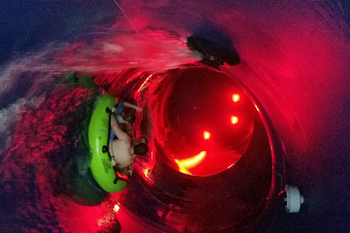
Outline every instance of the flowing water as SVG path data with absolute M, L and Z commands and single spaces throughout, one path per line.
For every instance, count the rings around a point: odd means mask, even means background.
M 174 82 L 172 73 L 165 71 L 177 68 L 183 70 L 186 64 L 197 65 L 200 58 L 186 47 L 186 38 L 194 33 L 213 40 L 232 45 L 240 56 L 241 63 L 230 68 L 226 66 L 221 68 L 222 72 L 250 90 L 259 101 L 271 119 L 285 150 L 287 166 L 288 182 L 299 186 L 307 201 L 300 214 L 275 220 L 269 232 L 349 232 L 350 226 L 346 220 L 350 214 L 348 184 L 349 146 L 348 99 L 350 87 L 350 42 L 350 4 L 342 1 L 317 1 L 313 3 L 252 1 L 192 1 L 178 3 L 164 0 L 154 1 L 119 1 L 127 18 L 113 1 L 42 2 L 30 1 L 0 3 L 1 38 L 0 117 L 1 232 L 119 232 L 121 223 L 122 232 L 155 232 L 151 228 L 162 224 L 180 232 L 201 232 L 201 228 L 193 223 L 202 221 L 200 216 L 210 209 L 203 208 L 193 221 L 188 217 L 172 217 L 166 214 L 167 208 L 152 209 L 152 201 L 144 204 L 150 207 L 139 210 L 155 223 L 137 222 L 147 217 L 141 217 L 136 221 L 129 217 L 134 211 L 119 206 L 125 196 L 106 194 L 86 184 L 82 184 L 84 194 L 89 193 L 89 198 L 85 199 L 72 186 L 83 181 L 71 174 L 80 174 L 74 158 L 82 153 L 75 143 L 80 137 L 80 124 L 91 110 L 90 93 L 81 86 L 59 85 L 63 78 L 71 72 L 77 72 L 77 76 L 95 76 L 98 84 L 110 92 L 129 100 L 133 100 L 144 109 L 143 115 L 137 115 L 135 136 L 146 135 L 150 141 L 150 149 L 155 153 L 137 163 L 141 168 L 150 168 L 160 146 L 167 146 L 163 136 L 171 129 L 164 120 L 167 101 L 170 97 Z

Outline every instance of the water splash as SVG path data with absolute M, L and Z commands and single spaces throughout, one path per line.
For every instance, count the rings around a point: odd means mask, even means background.
M 222 30 L 230 37 L 242 60 L 242 65 L 225 71 L 230 75 L 238 77 L 261 101 L 273 120 L 284 142 L 289 156 L 288 160 L 299 173 L 295 175 L 294 181 L 299 184 L 306 178 L 305 190 L 319 194 L 316 198 L 320 203 L 332 205 L 333 195 L 338 188 L 329 193 L 326 183 L 334 188 L 335 174 L 341 173 L 346 163 L 336 162 L 333 157 L 345 158 L 344 152 L 349 150 L 346 142 L 348 125 L 348 116 L 349 72 L 349 31 L 345 4 L 336 1 L 309 3 L 258 3 L 254 1 L 235 2 L 219 1 L 215 3 L 208 1 L 182 3 L 177 5 L 169 1 L 122 1 L 121 4 L 134 24 L 139 34 L 121 32 L 126 23 L 119 21 L 103 33 L 92 33 L 67 43 L 59 41 L 50 44 L 36 52 L 32 52 L 12 61 L 2 68 L 0 80 L 1 108 L 1 123 L 8 123 L 6 127 L 2 124 L 1 132 L 6 132 L 0 144 L 7 146 L 2 154 L 1 172 L 10 171 L 1 182 L 6 189 L 19 188 L 11 179 L 18 181 L 24 188 L 17 193 L 25 195 L 13 197 L 17 200 L 24 199 L 19 205 L 21 210 L 4 207 L 5 211 L 9 212 L 15 221 L 27 223 L 27 231 L 39 228 L 54 232 L 63 229 L 67 232 L 82 229 L 86 232 L 96 230 L 96 208 L 75 205 L 71 200 L 54 199 L 51 185 L 39 180 L 46 180 L 44 169 L 47 163 L 44 159 L 40 160 L 40 149 L 14 154 L 9 153 L 10 140 L 16 135 L 10 134 L 17 123 L 16 137 L 21 137 L 20 123 L 24 114 L 22 106 L 29 109 L 28 125 L 46 95 L 51 92 L 65 75 L 73 70 L 86 74 L 110 74 L 110 79 L 103 84 L 111 84 L 113 88 L 118 88 L 117 79 L 129 83 L 137 79 L 145 81 L 143 86 L 139 85 L 140 91 L 135 98 L 143 107 L 147 105 L 140 94 L 157 79 L 148 78 L 147 71 L 170 69 L 182 64 L 196 61 L 185 47 L 184 39 L 189 33 L 209 25 Z M 34 131 L 27 134 L 27 138 L 35 137 Z M 5 97 L 13 96 L 10 102 L 4 102 Z M 7 223 L 9 232 L 17 232 Z M 343 217 L 336 211 L 330 212 L 336 216 Z M 315 202 L 313 208 L 319 208 L 320 204 Z M 4 200 L 11 204 L 11 198 Z M 158 28 L 167 28 L 166 32 Z M 314 181 L 315 173 L 318 178 Z

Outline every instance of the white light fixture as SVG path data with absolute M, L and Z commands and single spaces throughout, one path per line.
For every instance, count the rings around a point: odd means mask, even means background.
M 300 193 L 298 187 L 289 185 L 286 185 L 285 190 L 286 190 L 285 192 L 286 196 L 284 200 L 286 203 L 286 204 L 285 208 L 287 213 L 298 213 L 302 204 L 304 203 L 304 198 Z

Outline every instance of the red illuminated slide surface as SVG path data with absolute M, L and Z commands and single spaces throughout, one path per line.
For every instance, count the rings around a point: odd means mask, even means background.
M 144 109 L 143 114 L 151 117 L 142 117 L 136 127 L 136 134 L 142 134 L 149 139 L 150 154 L 137 159 L 134 167 L 135 171 L 125 191 L 112 195 L 118 202 L 118 210 L 116 215 L 121 224 L 125 226 L 125 232 L 132 232 L 132 229 L 138 228 L 145 232 L 151 232 L 157 229 L 161 232 L 203 232 L 205 229 L 216 232 L 223 230 L 230 232 L 241 227 L 241 233 L 252 227 L 259 228 L 266 199 L 270 194 L 272 171 L 272 157 L 267 132 L 255 105 L 251 98 L 238 82 L 217 71 L 198 64 L 198 66 L 157 74 L 148 74 L 134 86 L 133 98 L 140 101 L 139 105 Z M 108 92 L 117 93 L 119 89 L 110 88 Z M 143 86 L 153 84 L 140 91 L 139 85 Z M 244 219 L 253 216 L 248 225 Z M 100 83 L 104 78 L 101 74 L 98 78 Z

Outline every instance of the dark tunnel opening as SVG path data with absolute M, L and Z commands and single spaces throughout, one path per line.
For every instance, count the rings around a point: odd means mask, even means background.
M 200 65 L 174 70 L 159 74 L 147 74 L 154 78 L 149 87 L 136 95 L 141 95 L 152 104 L 154 93 L 165 99 L 155 105 L 156 111 L 148 109 L 146 115 L 157 112 L 157 121 L 141 123 L 140 132 L 151 138 L 152 144 L 151 151 L 152 159 L 147 161 L 141 159 L 135 164 L 136 171 L 126 191 L 117 196 L 121 207 L 138 221 L 167 232 L 251 232 L 262 231 L 274 215 L 279 192 L 283 190 L 284 162 L 284 153 L 276 133 L 259 103 L 249 91 L 237 80 L 209 67 Z M 217 136 L 217 142 L 212 147 L 202 134 L 204 128 L 211 132 L 210 140 Z M 237 129 L 230 120 L 231 110 L 240 118 L 241 128 Z M 198 159 L 198 151 L 206 150 L 210 153 L 209 159 Z M 130 90 L 138 91 L 141 83 L 134 83 Z M 235 105 L 235 94 L 240 96 L 241 105 Z M 183 99 L 188 99 L 187 94 L 191 94 L 191 100 L 185 103 Z M 153 125 L 152 130 L 142 129 L 142 125 L 146 127 Z M 204 113 L 209 109 L 213 110 L 211 114 Z M 119 91 L 111 88 L 110 92 L 114 93 Z M 179 165 L 179 161 L 185 161 L 185 165 Z M 144 122 L 152 118 L 144 118 Z M 188 154 L 196 156 L 188 158 Z M 201 117 L 206 120 L 203 124 Z M 158 129 L 161 125 L 165 128 Z

